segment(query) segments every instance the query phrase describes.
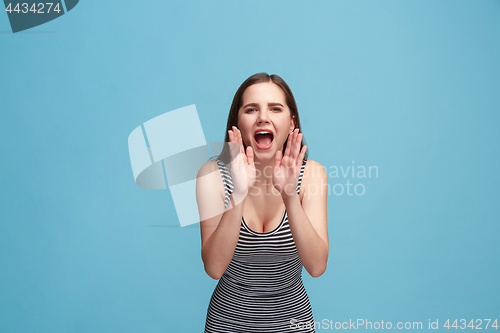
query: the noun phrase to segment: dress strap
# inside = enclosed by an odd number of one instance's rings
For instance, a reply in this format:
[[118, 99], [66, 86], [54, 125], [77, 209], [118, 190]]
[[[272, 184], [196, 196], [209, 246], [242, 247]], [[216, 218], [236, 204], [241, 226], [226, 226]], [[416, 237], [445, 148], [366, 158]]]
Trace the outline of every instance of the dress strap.
[[299, 193], [300, 195], [300, 188], [304, 172], [307, 160], [307, 159], [308, 158], [304, 157], [300, 172], [296, 189], [298, 195]]
[[217, 162], [224, 186], [225, 194], [225, 196], [224, 203], [226, 209], [230, 200], [230, 195], [232, 194], [234, 187], [233, 188], [232, 176], [228, 166], [222, 161], [218, 159], [214, 160]]

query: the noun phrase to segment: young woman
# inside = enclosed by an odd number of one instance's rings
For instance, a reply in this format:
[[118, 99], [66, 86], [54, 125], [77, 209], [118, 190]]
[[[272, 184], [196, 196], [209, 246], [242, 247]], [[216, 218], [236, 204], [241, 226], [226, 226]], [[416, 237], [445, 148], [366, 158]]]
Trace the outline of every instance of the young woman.
[[230, 109], [225, 140], [228, 144], [216, 160], [208, 162], [199, 170], [196, 189], [199, 210], [202, 247], [201, 255], [208, 276], [219, 280], [211, 298], [207, 313], [205, 332], [236, 332], [241, 333], [262, 332], [315, 332], [311, 306], [302, 282], [302, 266], [314, 277], [322, 275], [326, 269], [329, 250], [327, 224], [327, 178], [325, 169], [317, 162], [307, 159], [307, 147], [303, 143], [298, 112], [294, 98], [288, 86], [279, 76], [259, 73], [246, 79], [236, 92]]

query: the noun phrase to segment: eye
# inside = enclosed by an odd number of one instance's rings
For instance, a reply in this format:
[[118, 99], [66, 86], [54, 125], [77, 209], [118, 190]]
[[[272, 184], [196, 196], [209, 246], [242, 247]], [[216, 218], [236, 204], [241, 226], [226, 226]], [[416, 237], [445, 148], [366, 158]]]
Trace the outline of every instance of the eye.
[[250, 108], [248, 109], [244, 112], [249, 113], [256, 110], [252, 108]]
[[274, 108], [271, 110], [278, 112], [282, 111], [281, 108], [277, 107], [275, 108]]

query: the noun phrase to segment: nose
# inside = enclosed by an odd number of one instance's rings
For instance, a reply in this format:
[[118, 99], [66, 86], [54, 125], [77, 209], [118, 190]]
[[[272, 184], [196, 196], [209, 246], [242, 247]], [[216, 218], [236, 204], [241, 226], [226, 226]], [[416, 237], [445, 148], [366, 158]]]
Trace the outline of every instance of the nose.
[[259, 112], [258, 119], [258, 123], [269, 123], [269, 116], [267, 110], [263, 110]]

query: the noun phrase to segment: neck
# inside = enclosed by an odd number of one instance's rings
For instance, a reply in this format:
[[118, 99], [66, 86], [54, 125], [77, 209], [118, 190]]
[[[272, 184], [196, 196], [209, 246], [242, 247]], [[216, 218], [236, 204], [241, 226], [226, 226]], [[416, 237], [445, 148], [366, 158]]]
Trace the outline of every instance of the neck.
[[260, 170], [262, 174], [263, 174], [265, 170], [268, 177], [269, 175], [272, 179], [272, 172], [274, 168], [274, 157], [269, 159], [262, 160], [254, 156], [254, 161], [256, 169]]
[[255, 183], [251, 192], [256, 193], [264, 194], [265, 196], [272, 195], [279, 195], [279, 193], [274, 187], [272, 179], [273, 179], [274, 165], [274, 158], [265, 160], [261, 160], [256, 157], [254, 161], [257, 172], [257, 178]]

